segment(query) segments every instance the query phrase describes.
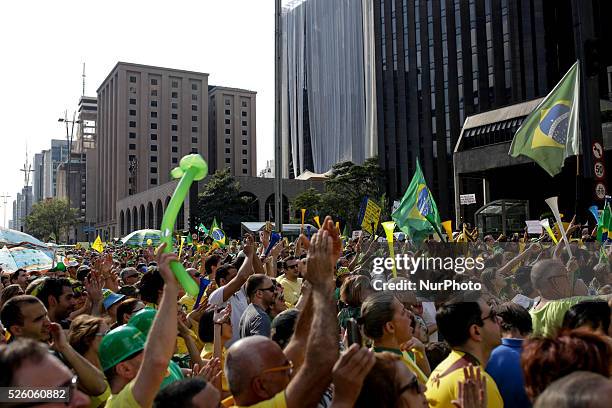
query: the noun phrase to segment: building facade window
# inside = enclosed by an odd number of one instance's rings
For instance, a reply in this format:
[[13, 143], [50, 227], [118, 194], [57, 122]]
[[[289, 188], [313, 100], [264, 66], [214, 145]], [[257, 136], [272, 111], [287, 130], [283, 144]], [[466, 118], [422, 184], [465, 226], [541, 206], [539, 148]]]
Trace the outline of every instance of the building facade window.
[[177, 142], [178, 140], [178, 136], [174, 135], [171, 137], [172, 141], [173, 142]]
[[151, 145], [150, 148], [151, 151], [157, 151], [157, 145]]
[[134, 139], [136, 138], [136, 133], [134, 132], [129, 132], [129, 138]]
[[174, 109], [178, 109], [178, 103], [174, 102], [171, 104], [171, 108]]
[[197, 105], [192, 105], [191, 108], [192, 111], [197, 111], [198, 109]]
[[150, 160], [152, 163], [156, 163], [157, 161], [157, 156], [150, 156]]
[[151, 167], [150, 169], [150, 173], [155, 174], [157, 174], [157, 167]]
[[192, 116], [191, 119], [193, 122], [197, 122], [198, 120], [198, 116]]
[[175, 99], [178, 98], [178, 92], [172, 92], [171, 95], [171, 97]]
[[151, 133], [150, 136], [151, 140], [157, 140], [157, 134], [153, 133]]
[[198, 141], [198, 139], [197, 138], [193, 138], [192, 136], [192, 143], [197, 143]]
[[178, 88], [178, 81], [172, 81], [172, 88]]
[[157, 178], [151, 178], [150, 181], [151, 184], [153, 185], [157, 185]]
[[157, 79], [151, 79], [150, 81], [151, 85], [157, 85], [158, 83]]
[[178, 151], [178, 147], [174, 146], [172, 146], [171, 150], [173, 153], [177, 153]]
[[129, 144], [129, 150], [134, 150], [136, 149], [136, 145], [134, 144]]
[[178, 131], [178, 125], [174, 124], [172, 125], [171, 126], [171, 130], [174, 131]]
[[136, 122], [134, 121], [130, 121], [129, 123], [129, 127], [131, 128], [135, 128], [136, 126]]
[[134, 76], [130, 76], [129, 78], [129, 82], [132, 83], [136, 83], [136, 77]]
[[157, 129], [157, 123], [151, 123], [150, 126], [151, 129]]
[[192, 91], [193, 90], [197, 90], [198, 88], [197, 84], [193, 83], [191, 86]]
[[134, 98], [130, 98], [129, 100], [129, 104], [134, 105], [136, 104], [136, 99]]
[[129, 111], [129, 115], [134, 116], [136, 115], [136, 110], [134, 109], [130, 109]]
[[171, 117], [173, 120], [177, 120], [178, 118], [178, 114], [174, 113], [171, 115]]
[[157, 112], [155, 111], [151, 111], [151, 118], [157, 118]]
[[152, 100], [150, 103], [150, 106], [153, 107], [157, 107], [158, 105], [156, 100]]

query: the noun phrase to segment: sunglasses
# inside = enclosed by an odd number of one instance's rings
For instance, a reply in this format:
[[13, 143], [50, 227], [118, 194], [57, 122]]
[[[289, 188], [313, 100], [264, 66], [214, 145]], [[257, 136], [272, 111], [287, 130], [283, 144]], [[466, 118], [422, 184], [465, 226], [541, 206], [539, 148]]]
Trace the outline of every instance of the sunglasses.
[[492, 322], [497, 322], [497, 314], [495, 310], [491, 309], [490, 314], [485, 317], [482, 318], [482, 320], [483, 322], [488, 319], [491, 319]]
[[261, 373], [262, 374], [276, 372], [280, 372], [287, 371], [289, 372], [289, 376], [292, 376], [293, 370], [293, 366], [294, 368], [292, 361], [288, 361], [285, 365], [277, 367], [275, 367], [263, 370]]
[[275, 286], [273, 285], [267, 288], [260, 288], [257, 290], [265, 291], [269, 291], [273, 293], [275, 290]]

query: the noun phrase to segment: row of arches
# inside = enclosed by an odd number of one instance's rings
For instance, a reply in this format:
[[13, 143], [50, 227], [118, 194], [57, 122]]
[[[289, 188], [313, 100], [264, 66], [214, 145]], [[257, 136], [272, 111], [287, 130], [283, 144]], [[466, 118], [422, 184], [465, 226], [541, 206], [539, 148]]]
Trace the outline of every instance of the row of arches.
[[[159, 198], [155, 203], [151, 202], [120, 211], [119, 216], [119, 232], [122, 237], [133, 231], [144, 229], [160, 229], [164, 212], [170, 201], [170, 197], [166, 197], [163, 203]], [[265, 220], [273, 220], [275, 216], [275, 209], [274, 194], [269, 195], [262, 204], [255, 194], [245, 191], [240, 194], [243, 198], [247, 198], [248, 206], [247, 212], [244, 216], [245, 221], [261, 221], [261, 216]], [[287, 196], [283, 195], [283, 222], [288, 223], [290, 215], [289, 200]], [[181, 230], [185, 229], [185, 225], [184, 204], [180, 209], [175, 230]], [[260, 212], [262, 206], [264, 211]]]
[[[124, 236], [135, 230], [144, 229], [160, 229], [164, 212], [170, 201], [170, 197], [166, 197], [165, 202], [159, 199], [154, 203], [148, 202], [146, 206], [142, 203], [139, 207], [135, 206], [130, 209], [121, 210], [119, 216], [119, 231], [121, 236]], [[185, 229], [184, 214], [184, 205], [182, 205], [179, 212], [175, 229], [180, 230]]]

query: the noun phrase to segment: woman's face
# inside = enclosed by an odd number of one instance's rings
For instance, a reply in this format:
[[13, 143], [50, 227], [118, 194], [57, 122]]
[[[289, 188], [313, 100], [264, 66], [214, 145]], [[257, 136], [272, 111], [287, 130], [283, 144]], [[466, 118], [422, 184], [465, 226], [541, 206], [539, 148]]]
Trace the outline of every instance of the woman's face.
[[426, 386], [417, 381], [415, 374], [410, 371], [402, 361], [395, 361], [397, 388], [400, 392], [398, 396], [397, 407], [400, 408], [428, 408], [429, 406], [425, 396]]
[[398, 299], [394, 299], [393, 307], [394, 311], [393, 319], [390, 321], [393, 323], [395, 330], [395, 337], [397, 341], [401, 344], [411, 339], [413, 335], [414, 330], [412, 326], [413, 317], [411, 312], [407, 309], [405, 307]]

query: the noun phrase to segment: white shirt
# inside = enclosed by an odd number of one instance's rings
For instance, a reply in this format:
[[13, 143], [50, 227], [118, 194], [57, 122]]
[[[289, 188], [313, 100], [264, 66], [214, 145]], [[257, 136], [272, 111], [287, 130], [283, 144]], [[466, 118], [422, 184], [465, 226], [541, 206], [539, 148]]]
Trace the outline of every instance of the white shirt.
[[[232, 333], [233, 331], [232, 338], [224, 345], [227, 349], [236, 341], [240, 338], [240, 321], [241, 317], [248, 305], [246, 294], [244, 292], [244, 287], [242, 287], [228, 299], [232, 309], [231, 315]], [[223, 294], [224, 286], [222, 286], [213, 291], [208, 300], [209, 304], [224, 307], [226, 307], [228, 302], [223, 302]]]

